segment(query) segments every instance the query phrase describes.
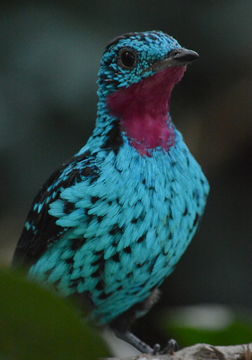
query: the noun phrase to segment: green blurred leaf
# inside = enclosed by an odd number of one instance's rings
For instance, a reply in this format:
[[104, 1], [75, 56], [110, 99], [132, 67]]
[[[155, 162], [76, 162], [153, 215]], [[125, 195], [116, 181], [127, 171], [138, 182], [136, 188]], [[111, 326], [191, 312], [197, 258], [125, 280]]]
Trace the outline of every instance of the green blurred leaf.
[[102, 341], [97, 334], [92, 331], [82, 320], [76, 311], [66, 302], [55, 294], [26, 279], [21, 275], [9, 270], [0, 270], [0, 359], [13, 360], [83, 360], [87, 359], [92, 360], [104, 356], [108, 353]]
[[214, 345], [233, 345], [251, 342], [252, 336], [252, 320], [234, 312], [233, 321], [226, 325], [221, 328], [215, 328], [195, 327], [191, 326], [187, 324], [183, 325], [181, 321], [170, 321], [168, 320], [165, 324], [166, 331], [174, 337], [178, 342], [182, 346], [189, 346], [198, 343], [208, 343]]
[[187, 346], [192, 345], [196, 343], [208, 343], [214, 345], [233, 345], [251, 342], [252, 336], [252, 327], [251, 325], [240, 322], [237, 321], [225, 329], [221, 330], [213, 330], [199, 329], [188, 327], [181, 327], [177, 326], [170, 327], [169, 331], [176, 339], [179, 343]]

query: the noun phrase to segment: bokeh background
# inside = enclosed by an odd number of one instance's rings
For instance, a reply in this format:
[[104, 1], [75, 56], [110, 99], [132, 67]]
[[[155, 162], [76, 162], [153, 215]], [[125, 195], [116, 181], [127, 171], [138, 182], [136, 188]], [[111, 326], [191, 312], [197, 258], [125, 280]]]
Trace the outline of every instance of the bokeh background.
[[[179, 305], [202, 303], [215, 303], [248, 308], [252, 305], [252, 154], [252, 0], [200, 0], [118, 1], [114, 0], [98, 1], [42, 1], [30, 2], [1, 1], [0, 24], [0, 172], [0, 263], [8, 265], [32, 199], [51, 172], [85, 143], [93, 128], [96, 114], [96, 76], [103, 48], [110, 39], [124, 32], [160, 29], [174, 36], [183, 45], [200, 53], [200, 60], [191, 66], [184, 79], [174, 91], [172, 110], [173, 118], [178, 128], [182, 131], [189, 146], [202, 165], [211, 183], [211, 194], [201, 228], [173, 275], [166, 281], [161, 302], [137, 327], [136, 331], [147, 339], [161, 335], [156, 319], [161, 310]], [[144, 328], [148, 328], [148, 323], [154, 331], [144, 334]]]

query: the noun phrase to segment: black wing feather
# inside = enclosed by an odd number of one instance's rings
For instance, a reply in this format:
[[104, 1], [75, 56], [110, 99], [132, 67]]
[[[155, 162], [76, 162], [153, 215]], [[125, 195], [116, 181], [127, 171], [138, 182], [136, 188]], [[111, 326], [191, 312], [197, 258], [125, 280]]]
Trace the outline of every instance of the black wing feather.
[[[98, 170], [94, 163], [94, 157], [90, 156], [89, 152], [84, 153], [84, 154], [74, 157], [69, 162], [65, 163], [57, 170], [52, 174], [34, 199], [26, 220], [26, 225], [23, 230], [14, 253], [13, 262], [14, 266], [30, 266], [35, 263], [38, 259], [47, 249], [49, 245], [59, 239], [68, 228], [64, 228], [56, 224], [57, 219], [48, 213], [50, 203], [58, 199], [63, 189], [71, 186], [80, 181], [87, 176], [93, 181], [97, 178]], [[39, 212], [36, 206], [37, 204], [43, 204]]]

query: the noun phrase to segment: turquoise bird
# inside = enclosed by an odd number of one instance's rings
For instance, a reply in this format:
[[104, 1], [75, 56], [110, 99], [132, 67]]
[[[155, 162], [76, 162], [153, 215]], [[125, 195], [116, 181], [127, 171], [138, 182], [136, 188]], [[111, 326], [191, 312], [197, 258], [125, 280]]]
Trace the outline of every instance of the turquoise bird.
[[[108, 44], [103, 54], [98, 75], [98, 108], [95, 128], [87, 143], [68, 161], [52, 174], [35, 198], [28, 216], [14, 255], [14, 266], [26, 266], [29, 277], [50, 285], [65, 296], [78, 297], [82, 304], [88, 304], [91, 318], [98, 324], [109, 326], [118, 336], [146, 354], [159, 351], [159, 345], [152, 347], [137, 338], [129, 329], [135, 319], [145, 314], [158, 299], [159, 287], [172, 272], [194, 236], [205, 207], [209, 186], [200, 166], [189, 151], [180, 132], [176, 129], [170, 114], [171, 93], [174, 87], [182, 78], [188, 65], [199, 57], [196, 52], [182, 47], [175, 39], [159, 30], [120, 35]], [[166, 350], [174, 348], [174, 342], [170, 341]]]

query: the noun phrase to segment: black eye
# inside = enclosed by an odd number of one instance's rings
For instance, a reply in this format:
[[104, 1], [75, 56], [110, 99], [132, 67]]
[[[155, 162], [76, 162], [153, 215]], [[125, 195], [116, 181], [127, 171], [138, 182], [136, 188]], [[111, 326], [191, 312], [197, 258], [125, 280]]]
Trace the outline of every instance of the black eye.
[[127, 69], [132, 69], [135, 67], [137, 60], [137, 53], [134, 49], [130, 48], [121, 48], [119, 52], [119, 60], [118, 58], [119, 65]]

